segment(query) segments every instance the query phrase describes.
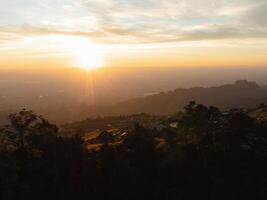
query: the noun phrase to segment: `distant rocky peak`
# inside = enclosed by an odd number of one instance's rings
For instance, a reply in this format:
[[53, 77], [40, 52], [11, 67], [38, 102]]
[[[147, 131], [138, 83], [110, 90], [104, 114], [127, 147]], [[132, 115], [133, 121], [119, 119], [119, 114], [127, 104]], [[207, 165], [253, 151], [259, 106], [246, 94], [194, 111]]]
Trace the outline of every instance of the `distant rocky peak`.
[[243, 88], [252, 88], [259, 89], [260, 87], [256, 82], [252, 82], [245, 80], [237, 80], [234, 84], [235, 86]]

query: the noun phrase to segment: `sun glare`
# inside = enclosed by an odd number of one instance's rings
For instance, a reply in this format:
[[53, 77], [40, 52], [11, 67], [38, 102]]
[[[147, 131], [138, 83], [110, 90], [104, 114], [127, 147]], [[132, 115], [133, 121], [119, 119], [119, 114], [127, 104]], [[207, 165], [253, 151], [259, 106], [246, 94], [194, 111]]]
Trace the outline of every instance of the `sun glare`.
[[71, 52], [73, 59], [73, 65], [76, 67], [86, 70], [90, 70], [98, 68], [103, 66], [103, 60], [98, 51], [99, 51], [97, 45], [93, 42], [85, 38], [70, 38], [66, 41], [66, 45], [67, 47]]

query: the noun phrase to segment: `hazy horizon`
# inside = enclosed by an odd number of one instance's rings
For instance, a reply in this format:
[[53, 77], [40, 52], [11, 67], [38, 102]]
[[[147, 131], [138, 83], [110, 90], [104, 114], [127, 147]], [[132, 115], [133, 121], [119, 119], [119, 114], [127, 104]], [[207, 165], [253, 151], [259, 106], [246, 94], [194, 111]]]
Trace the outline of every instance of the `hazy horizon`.
[[210, 67], [182, 67], [168, 67], [170, 68], [162, 67], [152, 68], [148, 67], [128, 68], [119, 67], [115, 68], [103, 68], [88, 72], [74, 68], [57, 69], [57, 68], [52, 69], [44, 68], [14, 70], [2, 70], [0, 74], [0, 81], [1, 99], [0, 110], [15, 110], [24, 107], [40, 110], [46, 109], [75, 107], [81, 105], [108, 105], [113, 104], [137, 97], [143, 97], [150, 94], [169, 91], [178, 88], [205, 87], [212, 87], [227, 84], [231, 84], [238, 80], [243, 80], [254, 81], [261, 86], [267, 85], [266, 77], [267, 71], [265, 67], [257, 67], [257, 69], [250, 67], [218, 67], [214, 68]]

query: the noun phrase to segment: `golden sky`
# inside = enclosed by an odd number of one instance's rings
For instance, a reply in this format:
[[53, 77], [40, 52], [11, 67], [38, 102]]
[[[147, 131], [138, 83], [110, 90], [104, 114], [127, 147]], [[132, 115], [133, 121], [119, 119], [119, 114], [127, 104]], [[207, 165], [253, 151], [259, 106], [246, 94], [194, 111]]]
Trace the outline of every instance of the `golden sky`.
[[17, 68], [38, 67], [36, 68], [73, 67], [89, 68], [117, 66], [122, 67], [166, 67], [193, 66], [197, 67], [206, 66], [267, 66], [267, 0], [261, 0], [37, 0], [10, 0], [0, 2], [0, 69], [13, 67]]

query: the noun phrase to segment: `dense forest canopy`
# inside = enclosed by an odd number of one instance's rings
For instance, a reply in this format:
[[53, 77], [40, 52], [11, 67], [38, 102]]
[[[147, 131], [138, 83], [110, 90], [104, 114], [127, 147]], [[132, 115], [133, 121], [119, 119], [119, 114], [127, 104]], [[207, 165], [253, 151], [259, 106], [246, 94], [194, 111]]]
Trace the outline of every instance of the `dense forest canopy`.
[[[99, 133], [86, 139], [92, 132], [79, 131], [64, 136], [56, 126], [50, 123], [42, 117], [26, 110], [10, 115], [10, 124], [5, 126], [1, 129], [0, 158], [0, 199], [134, 199], [204, 199], [266, 199], [267, 195], [267, 123], [262, 117], [258, 118], [242, 109], [233, 109], [223, 113], [217, 107], [208, 107], [191, 101], [185, 108], [183, 112], [178, 114], [159, 118], [147, 115], [134, 116], [120, 119], [134, 119], [126, 127], [109, 130], [99, 130]], [[262, 104], [258, 109], [264, 110], [266, 106]], [[116, 119], [111, 117], [104, 120], [109, 121]]]

